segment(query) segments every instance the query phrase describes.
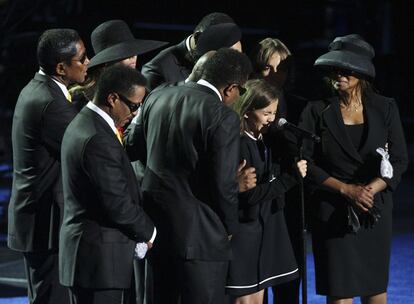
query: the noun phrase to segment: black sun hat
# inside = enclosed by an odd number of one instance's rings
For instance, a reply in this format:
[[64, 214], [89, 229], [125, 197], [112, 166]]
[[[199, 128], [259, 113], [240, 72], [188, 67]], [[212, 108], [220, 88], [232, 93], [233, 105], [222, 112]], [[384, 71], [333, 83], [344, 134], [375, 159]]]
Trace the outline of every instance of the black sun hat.
[[330, 43], [329, 48], [329, 52], [321, 56], [315, 61], [314, 66], [325, 68], [338, 68], [352, 71], [360, 75], [365, 76], [371, 79], [375, 78], [375, 68], [371, 60], [375, 57], [375, 52], [372, 46], [356, 34], [352, 34], [335, 38], [333, 42]]
[[156, 49], [168, 44], [168, 42], [149, 40], [136, 39], [128, 26], [123, 20], [110, 20], [101, 24], [92, 31], [91, 38], [92, 45], [95, 55], [95, 56], [91, 58], [88, 67], [90, 68], [101, 64], [124, 59], [136, 55], [140, 55]]

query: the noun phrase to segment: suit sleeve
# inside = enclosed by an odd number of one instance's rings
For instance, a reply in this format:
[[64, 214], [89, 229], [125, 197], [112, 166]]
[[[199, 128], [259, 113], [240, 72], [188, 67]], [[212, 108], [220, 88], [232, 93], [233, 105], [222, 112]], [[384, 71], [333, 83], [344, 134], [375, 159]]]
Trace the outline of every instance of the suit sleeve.
[[[303, 156], [307, 161], [307, 180], [311, 181], [317, 185], [321, 185], [330, 175], [324, 170], [315, 164], [315, 160], [317, 147], [313, 141], [309, 140], [305, 140], [303, 143]], [[302, 128], [311, 132], [318, 135], [317, 127], [316, 127], [319, 116], [316, 107], [313, 106], [312, 103], [308, 103], [307, 107], [303, 111], [298, 125]]]
[[393, 99], [389, 104], [388, 112], [386, 119], [386, 126], [388, 129], [388, 150], [390, 157], [390, 161], [393, 167], [393, 178], [383, 178], [383, 179], [391, 190], [395, 190], [401, 179], [401, 175], [406, 171], [408, 163], [408, 158], [407, 147], [402, 126], [398, 109], [396, 102]]
[[141, 110], [136, 117], [132, 121], [124, 132], [123, 141], [125, 149], [131, 161], [140, 160], [144, 165], [146, 162], [146, 158], [147, 154], [146, 147], [146, 143], [144, 133], [143, 123]]
[[149, 62], [144, 65], [143, 66], [141, 72], [145, 77], [147, 80], [148, 85], [147, 86], [148, 90], [151, 91], [155, 88], [161, 84], [165, 82], [165, 78], [160, 70], [160, 68], [157, 62]]
[[124, 151], [115, 142], [109, 142], [107, 138], [95, 135], [87, 144], [84, 151], [84, 167], [91, 181], [96, 188], [96, 193], [98, 194], [102, 209], [108, 220], [127, 234], [133, 239], [138, 242], [146, 242], [150, 240], [154, 229], [153, 223], [143, 210], [138, 203], [139, 197], [131, 197], [129, 188], [132, 183], [127, 180], [126, 169], [123, 160], [123, 155]]
[[219, 215], [229, 235], [234, 234], [238, 228], [238, 184], [236, 178], [239, 157], [240, 141], [239, 131], [240, 129], [240, 122], [236, 113], [227, 109], [222, 120], [218, 122], [218, 126], [210, 136], [210, 144], [212, 179], [212, 187], [211, 192], [215, 201], [219, 209]]
[[[272, 181], [267, 182], [259, 184], [255, 187], [245, 192], [239, 193], [240, 204], [255, 205], [259, 204], [265, 201], [270, 201], [281, 195], [285, 193], [297, 183], [297, 180], [291, 175], [287, 173], [283, 173]], [[245, 159], [247, 162], [247, 166], [255, 166], [253, 158], [248, 145], [242, 138], [241, 142], [240, 151], [241, 159]]]
[[298, 183], [295, 178], [289, 174], [283, 173], [280, 177], [270, 182], [258, 185], [258, 186], [240, 194], [241, 201], [245, 202], [249, 205], [254, 205], [259, 204], [264, 201], [272, 200], [278, 197], [278, 196], [283, 195], [290, 189]]
[[46, 146], [54, 153], [60, 158], [60, 153], [61, 145], [64, 133], [67, 127], [76, 115], [77, 113], [75, 106], [70, 103], [64, 98], [56, 98], [47, 105], [43, 113], [42, 118], [42, 138]]

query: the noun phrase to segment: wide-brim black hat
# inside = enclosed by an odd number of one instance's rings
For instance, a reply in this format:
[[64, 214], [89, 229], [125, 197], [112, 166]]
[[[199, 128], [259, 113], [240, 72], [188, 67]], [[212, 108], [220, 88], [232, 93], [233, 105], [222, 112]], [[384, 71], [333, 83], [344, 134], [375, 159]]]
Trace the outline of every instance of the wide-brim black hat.
[[122, 60], [136, 55], [140, 55], [159, 48], [169, 43], [168, 42], [149, 40], [136, 39], [125, 22], [121, 20], [110, 20], [101, 24], [92, 32], [91, 37], [92, 46], [95, 54], [90, 60], [88, 67], [89, 68], [109, 62]]
[[315, 61], [314, 66], [326, 68], [338, 68], [352, 71], [362, 76], [365, 76], [371, 79], [375, 79], [375, 68], [372, 62], [372, 59], [375, 55], [374, 48], [359, 36], [360, 35], [353, 34], [335, 38], [333, 42], [329, 46], [329, 52], [321, 56]]

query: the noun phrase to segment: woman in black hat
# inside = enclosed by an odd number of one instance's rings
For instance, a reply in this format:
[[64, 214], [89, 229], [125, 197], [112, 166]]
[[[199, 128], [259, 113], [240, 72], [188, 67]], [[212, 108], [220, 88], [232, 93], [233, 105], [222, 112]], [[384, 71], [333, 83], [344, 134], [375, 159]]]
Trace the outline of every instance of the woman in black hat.
[[70, 90], [74, 104], [80, 109], [90, 100], [92, 100], [94, 95], [96, 82], [105, 67], [115, 64], [121, 64], [130, 66], [135, 68], [137, 59], [137, 55], [143, 54], [159, 48], [167, 44], [167, 42], [148, 40], [136, 39], [128, 26], [123, 20], [110, 20], [101, 24], [92, 31], [91, 38], [92, 45], [95, 55], [90, 61], [88, 67], [88, 76], [84, 84], [75, 87]]
[[375, 69], [372, 63], [374, 49], [358, 35], [349, 35], [342, 37], [338, 37], [329, 45], [329, 52], [316, 59], [315, 65], [329, 73], [330, 82], [335, 92], [334, 97], [310, 103], [302, 114], [300, 126], [322, 137], [320, 144], [305, 142], [304, 154], [309, 161], [307, 178], [315, 184], [311, 202], [313, 251], [315, 260], [316, 286], [317, 294], [327, 295], [327, 303], [353, 303], [353, 297], [360, 296], [363, 303], [386, 303], [392, 226], [392, 194], [407, 166], [407, 151], [397, 105], [394, 99], [381, 96], [373, 91], [371, 84], [375, 76]]

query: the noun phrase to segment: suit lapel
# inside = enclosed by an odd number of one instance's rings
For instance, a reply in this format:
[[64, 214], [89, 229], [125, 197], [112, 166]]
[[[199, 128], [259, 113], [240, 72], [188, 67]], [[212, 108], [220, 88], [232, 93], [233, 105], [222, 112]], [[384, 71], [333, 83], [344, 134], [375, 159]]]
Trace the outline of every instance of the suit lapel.
[[360, 155], [365, 155], [368, 150], [372, 148], [371, 140], [376, 140], [374, 139], [378, 137], [374, 134], [377, 129], [372, 126], [382, 126], [383, 122], [378, 115], [375, 114], [375, 110], [372, 101], [371, 95], [367, 94], [363, 99], [364, 105], [364, 122], [366, 130], [365, 139], [362, 146], [360, 150]]
[[349, 135], [345, 128], [345, 125], [340, 111], [338, 99], [336, 98], [329, 98], [330, 104], [323, 113], [323, 118], [327, 126], [329, 131], [338, 143], [343, 149], [347, 154], [362, 164], [363, 160], [353, 144]]
[[184, 79], [188, 77], [191, 72], [192, 67], [192, 63], [188, 60], [187, 55], [188, 52], [186, 44], [186, 39], [184, 39], [181, 43], [176, 46], [175, 51], [175, 61], [177, 66], [180, 70], [181, 73], [184, 77]]

